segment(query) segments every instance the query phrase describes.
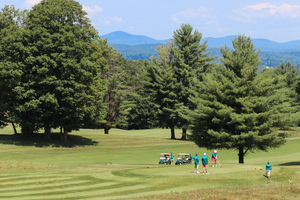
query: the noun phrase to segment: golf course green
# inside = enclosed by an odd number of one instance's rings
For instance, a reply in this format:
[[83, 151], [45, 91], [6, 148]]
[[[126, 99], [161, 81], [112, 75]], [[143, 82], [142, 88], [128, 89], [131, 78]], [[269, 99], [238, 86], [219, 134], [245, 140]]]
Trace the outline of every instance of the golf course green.
[[[77, 132], [71, 133], [68, 138], [70, 142], [66, 144], [60, 142], [58, 133], [53, 135], [54, 140], [44, 139], [41, 133], [32, 138], [24, 138], [19, 135], [13, 135], [12, 126], [0, 130], [0, 199], [17, 200], [28, 200], [47, 199], [52, 200], [65, 199], [150, 199], [296, 199], [300, 199], [300, 127], [289, 131], [286, 144], [276, 149], [271, 149], [267, 152], [249, 152], [245, 158], [245, 164], [238, 164], [238, 152], [234, 150], [218, 150], [218, 160], [222, 166], [212, 167], [210, 162], [207, 175], [194, 173], [194, 164], [178, 165], [158, 165], [160, 153], [173, 153], [176, 159], [178, 153], [190, 153], [194, 155], [198, 152], [200, 159], [204, 152], [210, 158], [213, 151], [200, 148], [191, 141], [170, 140], [170, 130], [166, 129], [136, 130], [129, 131], [117, 129], [111, 129], [109, 134], [105, 135], [102, 130], [83, 129]], [[264, 176], [267, 160], [273, 165], [270, 181]], [[181, 138], [180, 134], [175, 136]], [[181, 133], [178, 129], [176, 133]]]

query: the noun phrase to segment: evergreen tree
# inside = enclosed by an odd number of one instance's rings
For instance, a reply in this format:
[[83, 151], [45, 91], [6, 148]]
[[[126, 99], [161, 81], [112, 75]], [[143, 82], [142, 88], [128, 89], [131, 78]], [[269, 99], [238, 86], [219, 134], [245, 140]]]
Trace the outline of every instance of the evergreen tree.
[[152, 60], [153, 65], [149, 68], [148, 75], [148, 81], [145, 86], [147, 94], [153, 98], [154, 105], [152, 109], [157, 112], [157, 117], [161, 127], [169, 127], [171, 130], [171, 139], [176, 139], [175, 134], [175, 128], [179, 121], [179, 113], [175, 105], [179, 103], [177, 94], [174, 91], [174, 84], [176, 81], [172, 67], [173, 61], [173, 56], [171, 52], [174, 46], [173, 40], [166, 45], [166, 46], [162, 45], [158, 47], [157, 51], [159, 56], [158, 59], [153, 57]]
[[295, 87], [297, 80], [298, 76], [299, 78], [299, 73], [300, 71], [296, 66], [291, 64], [292, 63], [288, 61], [286, 64], [284, 61], [278, 66], [280, 67], [275, 68], [274, 71], [275, 75], [284, 75], [285, 77], [285, 83], [286, 83], [288, 87]]
[[[273, 72], [273, 76], [278, 80], [278, 84], [281, 87], [277, 89], [285, 92], [289, 98], [289, 100], [284, 103], [277, 106], [277, 110], [276, 114], [273, 115], [274, 120], [274, 124], [282, 129], [289, 129], [289, 128], [298, 124], [300, 120], [300, 114], [299, 110], [300, 110], [298, 98], [296, 90], [297, 80], [299, 76], [299, 69], [297, 69], [297, 67], [293, 65], [289, 62], [285, 63], [286, 62], [282, 62], [279, 66], [279, 67], [274, 69]], [[288, 113], [286, 114], [284, 116], [284, 113]]]
[[136, 61], [132, 60], [128, 60], [126, 63], [126, 83], [131, 87], [131, 91], [130, 100], [134, 103], [134, 107], [130, 111], [127, 117], [128, 119], [128, 129], [146, 129], [153, 128], [158, 126], [157, 114], [153, 108], [154, 107], [154, 97], [148, 94], [146, 87], [147, 79], [147, 71], [151, 66], [150, 61], [146, 60], [140, 60]]
[[180, 29], [176, 30], [173, 35], [174, 41], [174, 48], [172, 48], [172, 56], [174, 57], [172, 65], [172, 69], [174, 73], [176, 80], [174, 83], [174, 93], [176, 93], [179, 102], [176, 106], [176, 108], [180, 114], [180, 120], [178, 126], [183, 128], [182, 139], [186, 139], [186, 130], [188, 126], [187, 120], [185, 119], [184, 115], [186, 108], [192, 108], [188, 98], [190, 95], [191, 79], [196, 76], [201, 79], [202, 74], [205, 73], [211, 62], [215, 59], [209, 56], [210, 52], [206, 52], [207, 50], [207, 41], [201, 44], [202, 34], [197, 31], [198, 30], [193, 31], [193, 27], [188, 24], [183, 24]]
[[272, 114], [276, 113], [277, 106], [289, 100], [284, 91], [276, 90], [279, 88], [277, 80], [273, 78], [268, 70], [261, 74], [257, 73], [260, 62], [259, 53], [255, 48], [250, 38], [245, 36], [240, 35], [232, 41], [234, 49], [233, 51], [226, 46], [220, 49], [223, 55], [222, 61], [224, 66], [218, 65], [203, 77], [203, 81], [196, 80], [193, 96], [190, 100], [198, 107], [190, 113], [190, 118], [192, 126], [192, 138], [199, 147], [205, 147], [209, 149], [219, 148], [234, 149], [238, 150], [239, 163], [244, 163], [244, 157], [248, 151], [261, 150], [265, 150], [277, 147], [285, 142], [285, 134], [270, 131], [273, 124]]
[[118, 126], [119, 127], [127, 127], [127, 116], [132, 106], [132, 102], [130, 101], [131, 87], [129, 86], [129, 82], [126, 82], [126, 69], [125, 71], [126, 61], [122, 55], [112, 48], [111, 47], [108, 56], [108, 65], [107, 69], [103, 72], [102, 76], [106, 82], [107, 89], [104, 93], [104, 96], [103, 100], [106, 105], [106, 115], [103, 122], [104, 131], [105, 135], [109, 133], [110, 128]]

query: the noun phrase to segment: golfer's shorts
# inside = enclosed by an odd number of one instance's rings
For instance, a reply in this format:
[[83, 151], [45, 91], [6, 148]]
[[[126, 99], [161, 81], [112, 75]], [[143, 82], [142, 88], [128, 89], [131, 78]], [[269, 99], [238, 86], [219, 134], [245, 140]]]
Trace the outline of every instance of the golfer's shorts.
[[198, 166], [198, 164], [195, 164], [195, 168], [199, 167]]
[[208, 164], [204, 165], [203, 164], [203, 168], [208, 168]]
[[214, 161], [218, 161], [217, 160], [216, 158], [212, 158], [213, 163]]
[[272, 170], [266, 170], [266, 172], [268, 175], [271, 171]]

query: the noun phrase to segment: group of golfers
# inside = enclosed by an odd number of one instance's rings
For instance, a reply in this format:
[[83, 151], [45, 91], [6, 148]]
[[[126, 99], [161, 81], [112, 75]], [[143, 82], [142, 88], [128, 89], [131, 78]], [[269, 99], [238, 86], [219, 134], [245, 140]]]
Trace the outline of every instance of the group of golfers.
[[[208, 166], [208, 162], [209, 158], [207, 156], [205, 152], [201, 159], [202, 164], [203, 168], [203, 174], [208, 174], [208, 170], [207, 172]], [[201, 173], [197, 170], [199, 170], [200, 157], [199, 159], [198, 154], [195, 154], [197, 155], [192, 158], [194, 161], [195, 166], [194, 173]], [[211, 156], [212, 162], [212, 167], [217, 167], [217, 150], [213, 150], [215, 151], [212, 154], [212, 158]], [[272, 166], [268, 160], [266, 167], [266, 176], [269, 180], [270, 179], [271, 169], [272, 171]]]
[[[209, 158], [207, 156], [205, 152], [204, 154], [201, 159], [201, 160], [203, 167], [203, 174], [208, 174], [208, 170], [207, 172], [208, 166], [208, 162]], [[199, 159], [198, 154], [195, 154], [197, 155], [193, 157], [193, 158], [195, 165], [194, 173], [200, 173], [199, 171], [199, 167], [200, 157]], [[212, 167], [217, 167], [217, 150], [214, 150], [214, 151], [212, 155]]]

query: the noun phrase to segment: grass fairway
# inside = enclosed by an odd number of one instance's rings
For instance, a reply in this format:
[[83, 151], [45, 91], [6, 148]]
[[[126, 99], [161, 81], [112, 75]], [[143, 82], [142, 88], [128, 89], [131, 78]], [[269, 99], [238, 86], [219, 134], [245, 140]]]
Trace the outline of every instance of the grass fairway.
[[[218, 157], [223, 167], [213, 168], [209, 166], [209, 174], [205, 175], [193, 173], [193, 164], [183, 165], [159, 165], [159, 153], [173, 152], [176, 156], [179, 153], [199, 153], [201, 157], [205, 151], [210, 158], [212, 152], [197, 147], [192, 141], [170, 140], [170, 130], [160, 129], [129, 131], [112, 129], [109, 135], [104, 135], [102, 130], [82, 130], [69, 135], [70, 145], [61, 144], [58, 140], [32, 139], [13, 135], [11, 126], [0, 130], [0, 199], [16, 200], [55, 199], [147, 199], [256, 199], [299, 199], [300, 195], [300, 128], [290, 132], [286, 145], [278, 149], [271, 149], [267, 152], [257, 152], [248, 154], [245, 159], [245, 164], [238, 164], [237, 151], [229, 150], [218, 150]], [[271, 181], [264, 177], [266, 163], [268, 159], [273, 166]]]

